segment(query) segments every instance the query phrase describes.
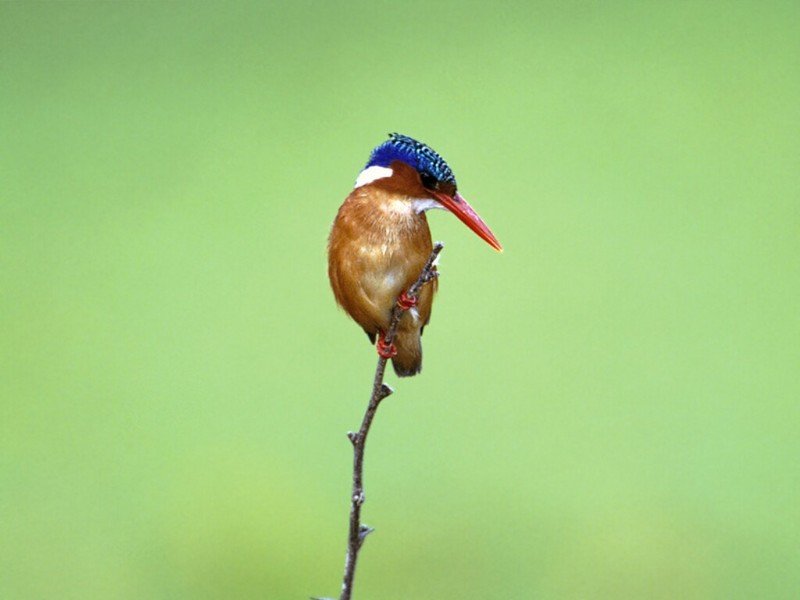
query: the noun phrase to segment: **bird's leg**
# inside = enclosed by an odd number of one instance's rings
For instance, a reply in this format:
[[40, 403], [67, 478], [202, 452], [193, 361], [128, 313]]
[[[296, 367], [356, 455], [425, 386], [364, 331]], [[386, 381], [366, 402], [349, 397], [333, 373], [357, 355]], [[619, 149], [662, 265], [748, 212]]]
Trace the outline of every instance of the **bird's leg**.
[[411, 297], [407, 295], [406, 291], [403, 291], [398, 298], [397, 304], [402, 310], [407, 311], [416, 306], [418, 301], [416, 297]]
[[385, 333], [379, 330], [377, 340], [377, 352], [381, 357], [385, 359], [389, 359], [397, 355], [397, 346], [393, 343], [387, 344], [385, 340]]

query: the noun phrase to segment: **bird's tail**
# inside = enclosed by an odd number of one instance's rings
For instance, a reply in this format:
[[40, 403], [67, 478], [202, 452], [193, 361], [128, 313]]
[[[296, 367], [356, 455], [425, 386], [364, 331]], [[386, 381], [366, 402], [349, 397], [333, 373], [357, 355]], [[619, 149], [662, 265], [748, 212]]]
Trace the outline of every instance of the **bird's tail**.
[[397, 353], [392, 359], [392, 363], [396, 374], [400, 377], [406, 377], [413, 376], [421, 372], [422, 366], [422, 350], [420, 330], [405, 331], [399, 330], [394, 340], [397, 349]]

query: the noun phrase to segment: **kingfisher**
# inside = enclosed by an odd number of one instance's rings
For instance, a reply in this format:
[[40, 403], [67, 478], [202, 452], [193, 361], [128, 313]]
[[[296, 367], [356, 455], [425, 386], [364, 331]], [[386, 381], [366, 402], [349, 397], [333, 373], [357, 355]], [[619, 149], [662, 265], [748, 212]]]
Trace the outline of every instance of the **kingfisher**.
[[[503, 248], [489, 228], [458, 191], [455, 176], [444, 159], [429, 146], [408, 136], [392, 133], [387, 140], [373, 150], [367, 163], [356, 179], [354, 188], [339, 209], [330, 231], [328, 243], [328, 274], [336, 301], [362, 328], [381, 356], [391, 359], [396, 374], [401, 377], [417, 375], [422, 369], [421, 336], [430, 319], [433, 297], [437, 287], [435, 278], [421, 289], [416, 299], [410, 299], [405, 293], [420, 275], [434, 247], [425, 212], [431, 209], [443, 209], [452, 213], [481, 238], [498, 251]], [[396, 303], [407, 309], [400, 320], [393, 344], [387, 348], [384, 339]]]

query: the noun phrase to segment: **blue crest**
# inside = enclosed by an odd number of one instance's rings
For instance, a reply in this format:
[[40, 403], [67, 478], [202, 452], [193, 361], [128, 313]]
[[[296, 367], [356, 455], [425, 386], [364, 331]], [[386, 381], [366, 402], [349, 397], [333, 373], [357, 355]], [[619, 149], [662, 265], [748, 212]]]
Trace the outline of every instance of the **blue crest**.
[[456, 187], [456, 182], [453, 172], [441, 156], [427, 145], [410, 137], [396, 133], [389, 133], [390, 139], [374, 149], [365, 168], [373, 166], [389, 167], [392, 161], [398, 160], [408, 164], [417, 170], [420, 174], [433, 177], [436, 181], [449, 183]]

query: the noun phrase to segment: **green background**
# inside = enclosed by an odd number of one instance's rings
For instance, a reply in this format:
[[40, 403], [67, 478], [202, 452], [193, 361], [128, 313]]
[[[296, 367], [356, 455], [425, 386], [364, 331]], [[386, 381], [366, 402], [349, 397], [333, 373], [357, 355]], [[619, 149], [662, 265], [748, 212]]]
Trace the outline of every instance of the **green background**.
[[372, 148], [396, 130], [428, 142], [448, 160], [464, 193], [506, 247], [499, 255], [446, 212], [429, 215], [434, 239], [445, 240], [440, 291], [426, 336], [424, 374], [398, 382], [378, 414], [367, 451], [365, 521], [377, 528], [362, 552], [355, 598], [406, 599], [795, 599], [800, 588], [800, 260], [800, 6], [795, 2], [300, 2], [287, 3], [1, 3], [0, 17], [0, 597], [11, 599], [282, 599], [338, 595], [344, 559], [351, 463], [347, 430], [358, 428], [377, 357], [359, 328], [335, 307], [325, 275], [325, 244], [329, 225]]

